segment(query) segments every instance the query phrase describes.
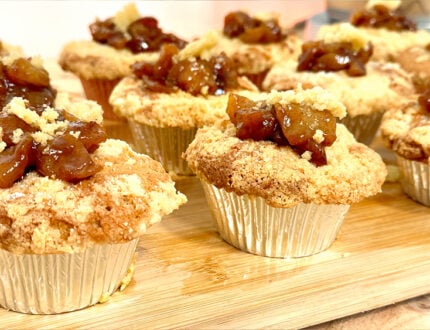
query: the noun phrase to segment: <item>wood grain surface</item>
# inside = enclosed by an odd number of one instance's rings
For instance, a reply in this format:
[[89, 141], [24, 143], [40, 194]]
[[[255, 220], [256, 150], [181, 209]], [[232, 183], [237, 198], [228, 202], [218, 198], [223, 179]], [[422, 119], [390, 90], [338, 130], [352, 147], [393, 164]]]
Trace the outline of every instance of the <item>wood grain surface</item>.
[[412, 201], [404, 195], [398, 183], [385, 183], [382, 193], [351, 206], [337, 239], [329, 249], [314, 256], [296, 259], [267, 258], [242, 252], [225, 243], [216, 232], [200, 184], [196, 178], [177, 179], [177, 188], [188, 196], [189, 202], [149, 230], [139, 243], [135, 274], [131, 283], [124, 291], [115, 293], [107, 302], [78, 311], [57, 315], [27, 315], [0, 309], [0, 328], [15, 329], [56, 328], [79, 329], [108, 329], [119, 328], [136, 329], [177, 328], [212, 329], [285, 329], [311, 327], [315, 329], [361, 329], [430, 328], [430, 297], [424, 295], [430, 293], [430, 209]]

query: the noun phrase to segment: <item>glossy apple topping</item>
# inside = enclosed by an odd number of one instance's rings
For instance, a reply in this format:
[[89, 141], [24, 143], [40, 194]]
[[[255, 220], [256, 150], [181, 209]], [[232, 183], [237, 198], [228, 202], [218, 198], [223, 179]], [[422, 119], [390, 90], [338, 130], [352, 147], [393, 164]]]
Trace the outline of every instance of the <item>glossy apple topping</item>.
[[286, 34], [284, 34], [276, 19], [261, 20], [250, 16], [246, 13], [242, 11], [235, 11], [226, 15], [224, 19], [224, 26], [223, 31], [224, 35], [230, 38], [238, 38], [245, 43], [254, 44], [258, 43], [263, 44], [283, 41], [286, 37]]
[[370, 43], [366, 48], [355, 49], [350, 42], [342, 42], [326, 43], [321, 40], [305, 42], [302, 46], [302, 52], [299, 56], [297, 70], [300, 71], [310, 71], [314, 72], [321, 71], [337, 71], [344, 70], [350, 76], [362, 76], [366, 74], [366, 70], [365, 65], [369, 60], [373, 52], [373, 48]]
[[416, 31], [416, 24], [405, 16], [401, 14], [398, 10], [391, 10], [385, 6], [378, 3], [369, 9], [360, 10], [352, 14], [350, 18], [350, 23], [356, 26], [378, 28], [383, 28], [394, 31]]
[[178, 47], [172, 44], [167, 44], [162, 46], [160, 56], [156, 63], [137, 62], [131, 66], [134, 74], [145, 82], [145, 88], [153, 92], [170, 93], [180, 90], [185, 91], [193, 95], [205, 94], [217, 95], [224, 94], [226, 90], [233, 89], [238, 86], [237, 78], [238, 77], [235, 63], [224, 53], [212, 57], [208, 60], [202, 59], [198, 57], [194, 58], [175, 61], [174, 57], [179, 51]]
[[272, 141], [281, 146], [289, 145], [297, 154], [302, 155], [306, 152], [310, 152], [310, 161], [317, 166], [327, 165], [327, 160], [324, 148], [333, 144], [336, 139], [336, 118], [327, 110], [319, 111], [297, 103], [285, 104], [270, 104], [263, 102], [256, 102], [245, 97], [235, 94], [230, 94], [226, 111], [231, 121], [236, 126], [236, 136], [242, 140], [249, 139], [257, 141], [265, 140]]
[[[2, 147], [0, 154], [0, 188], [6, 188], [11, 186], [29, 171], [35, 170], [42, 175], [53, 177], [70, 182], [76, 182], [93, 175], [102, 168], [94, 162], [91, 155], [106, 138], [103, 128], [95, 122], [84, 122], [63, 110], [54, 110], [53, 105], [56, 92], [51, 86], [48, 72], [43, 68], [33, 65], [29, 59], [18, 58], [8, 65], [0, 64], [0, 103], [2, 111], [0, 113], [0, 123]], [[5, 107], [15, 97], [20, 97], [26, 100], [26, 111], [35, 112], [34, 116], [27, 114], [32, 117], [43, 117], [45, 111], [51, 111], [48, 117], [52, 118], [52, 111], [56, 112], [55, 119], [50, 122], [51, 127], [57, 123], [63, 122], [67, 125], [58, 125], [58, 129], [53, 136], [44, 143], [36, 141], [33, 134], [41, 133], [39, 127], [34, 127], [16, 114], [8, 112]]]
[[105, 20], [98, 20], [90, 25], [89, 28], [91, 34], [94, 41], [102, 44], [106, 44], [117, 49], [128, 49], [134, 53], [151, 52], [160, 50], [162, 45], [168, 43], [174, 44], [179, 48], [184, 48], [187, 42], [173, 34], [164, 32], [158, 25], [158, 21], [153, 17], [142, 17], [129, 24], [126, 32], [121, 31], [115, 24], [112, 18], [109, 18]]
[[424, 92], [419, 95], [418, 100], [419, 104], [423, 110], [427, 111], [430, 115], [430, 88], [428, 85], [427, 88]]

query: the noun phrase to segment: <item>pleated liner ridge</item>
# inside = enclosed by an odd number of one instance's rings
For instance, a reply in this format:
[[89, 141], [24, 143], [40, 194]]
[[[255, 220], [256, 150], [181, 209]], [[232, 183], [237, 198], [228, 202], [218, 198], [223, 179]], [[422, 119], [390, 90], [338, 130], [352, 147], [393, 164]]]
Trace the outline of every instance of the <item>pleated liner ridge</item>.
[[39, 314], [53, 314], [77, 310], [97, 303], [102, 296], [113, 294], [117, 289], [131, 264], [138, 242], [138, 238], [127, 243], [95, 245], [81, 253], [71, 254], [48, 254], [44, 255], [28, 254], [19, 255], [0, 249], [0, 305], [6, 309], [24, 313]]
[[430, 206], [430, 165], [416, 161], [409, 160], [404, 158], [397, 155], [397, 160], [401, 173], [401, 177], [400, 181], [404, 192], [414, 200], [426, 206]]
[[350, 205], [330, 205], [302, 204], [288, 208], [277, 208], [267, 205], [264, 199], [247, 195], [239, 196], [202, 181], [205, 194], [219, 233], [224, 240], [240, 250], [267, 257], [303, 257], [318, 253], [328, 248], [334, 241]]
[[137, 151], [143, 153], [160, 162], [168, 172], [172, 172], [178, 175], [189, 176], [195, 175], [188, 166], [187, 162], [182, 158], [182, 154], [187, 148], [194, 138], [197, 130], [197, 128], [185, 129], [174, 127], [169, 127], [163, 128], [140, 124], [132, 120], [129, 120], [129, 124]]

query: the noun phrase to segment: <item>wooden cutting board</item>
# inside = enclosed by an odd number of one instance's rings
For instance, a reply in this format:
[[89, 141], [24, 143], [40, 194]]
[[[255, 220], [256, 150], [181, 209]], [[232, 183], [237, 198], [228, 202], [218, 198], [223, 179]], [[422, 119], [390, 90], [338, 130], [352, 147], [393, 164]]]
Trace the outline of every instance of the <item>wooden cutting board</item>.
[[0, 309], [0, 325], [9, 329], [34, 328], [110, 328], [114, 327], [143, 328], [215, 328], [219, 329], [256, 328], [295, 328], [308, 326], [386, 305], [430, 292], [430, 228], [429, 209], [410, 200], [403, 195], [398, 184], [392, 183], [384, 185], [382, 193], [351, 207], [337, 239], [330, 249], [315, 256], [297, 259], [280, 259], [260, 257], [242, 252], [230, 246], [220, 238], [214, 228], [199, 182], [194, 178], [177, 181], [177, 187], [188, 196], [189, 203], [150, 229], [140, 242], [135, 275], [131, 284], [122, 292], [118, 292], [107, 302], [76, 312], [50, 316], [25, 315]]
[[124, 291], [115, 293], [108, 302], [79, 311], [58, 315], [26, 315], [0, 309], [0, 327], [9, 329], [36, 328], [110, 329], [123, 327], [144, 329], [163, 328], [233, 329], [244, 328], [301, 328], [388, 305], [430, 292], [430, 208], [420, 205], [405, 197], [398, 183], [386, 183], [383, 187], [383, 192], [351, 207], [335, 243], [327, 250], [317, 255], [298, 259], [285, 259], [267, 258], [242, 252], [225, 243], [216, 232], [199, 183], [195, 177], [176, 181], [178, 189], [187, 195], [189, 202], [149, 230], [139, 244], [135, 275], [131, 283]]

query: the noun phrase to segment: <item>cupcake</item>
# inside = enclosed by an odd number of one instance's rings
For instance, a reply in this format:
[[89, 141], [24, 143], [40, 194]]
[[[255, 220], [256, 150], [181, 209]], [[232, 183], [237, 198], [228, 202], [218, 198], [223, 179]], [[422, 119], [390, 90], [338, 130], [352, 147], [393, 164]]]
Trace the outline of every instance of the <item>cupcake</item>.
[[142, 17], [138, 11], [134, 3], [129, 3], [114, 16], [103, 20], [98, 19], [89, 26], [92, 40], [86, 40], [72, 41], [64, 45], [58, 60], [63, 70], [68, 71], [79, 77], [87, 98], [97, 101], [103, 108], [106, 129], [109, 136], [115, 138], [121, 138], [127, 141], [131, 138], [126, 124], [112, 112], [108, 99], [113, 88], [121, 78], [131, 74], [131, 64], [140, 61], [154, 62], [158, 56], [161, 45], [165, 43], [175, 43], [180, 49], [187, 43], [173, 34], [165, 33], [158, 25], [158, 21], [153, 17]]
[[193, 174], [181, 156], [194, 137], [197, 128], [209, 125], [215, 121], [226, 116], [225, 109], [228, 99], [228, 93], [232, 91], [243, 93], [256, 91], [256, 87], [246, 78], [238, 75], [234, 62], [224, 53], [206, 56], [206, 50], [210, 48], [216, 40], [211, 33], [207, 36], [191, 43], [181, 50], [172, 44], [163, 46], [160, 56], [155, 64], [140, 62], [133, 65], [134, 75], [127, 77], [120, 81], [111, 94], [110, 101], [114, 111], [119, 115], [127, 119], [134, 138], [134, 145], [138, 151], [149, 155], [163, 164], [167, 171], [173, 175], [185, 176]]
[[299, 82], [306, 88], [320, 86], [328, 90], [334, 95], [346, 106], [347, 116], [340, 120], [353, 134], [358, 141], [368, 145], [371, 143], [378, 130], [382, 114], [387, 110], [398, 106], [404, 98], [415, 91], [410, 77], [398, 64], [373, 61], [372, 52], [374, 48], [372, 44], [367, 41], [366, 36], [363, 32], [347, 23], [337, 25], [338, 30], [332, 30], [321, 39], [307, 42], [302, 46], [302, 52], [297, 60], [290, 60], [276, 66], [269, 72], [263, 84], [264, 90], [286, 90], [294, 88]]
[[400, 171], [400, 182], [405, 193], [414, 200], [426, 206], [430, 206], [430, 171], [429, 167], [430, 163], [430, 89], [427, 90], [398, 109], [394, 109], [385, 113], [382, 120], [381, 129], [381, 136], [387, 147], [395, 152], [397, 161]]
[[227, 109], [230, 119], [198, 130], [195, 138], [183, 155], [202, 183], [218, 231], [223, 239], [240, 250], [267, 257], [302, 257], [318, 253], [328, 248], [335, 239], [350, 205], [379, 192], [386, 175], [386, 168], [380, 156], [365, 145], [358, 143], [344, 125], [336, 123], [336, 117], [345, 116], [345, 107], [335, 98], [319, 87], [306, 90], [301, 89], [264, 94], [252, 99], [231, 94]]
[[216, 42], [210, 51], [213, 54], [224, 52], [236, 63], [239, 75], [245, 75], [256, 85], [260, 87], [265, 75], [272, 66], [276, 63], [287, 59], [296, 57], [299, 54], [302, 41], [299, 37], [291, 33], [281, 26], [280, 26], [278, 18], [275, 14], [256, 14], [252, 16], [243, 11], [235, 11], [227, 14], [224, 19], [224, 23], [222, 31], [211, 31], [216, 38]]
[[3, 66], [3, 83], [11, 88], [2, 90], [0, 101], [2, 109], [0, 116], [1, 137], [0, 150], [0, 270], [0, 306], [6, 309], [24, 313], [41, 314], [53, 314], [81, 309], [94, 304], [115, 292], [121, 283], [133, 261], [139, 239], [150, 226], [160, 221], [163, 216], [173, 211], [186, 201], [185, 196], [177, 192], [171, 179], [159, 163], [145, 155], [136, 154], [124, 141], [108, 139], [101, 125], [103, 119], [101, 106], [92, 101], [86, 101], [69, 103], [70, 98], [58, 94], [55, 105], [41, 103], [46, 91], [40, 85], [46, 85], [44, 68], [18, 66], [11, 72], [7, 66]]
[[[402, 1], [369, 1], [365, 8], [352, 13], [349, 20], [351, 24], [359, 29], [366, 34], [367, 38], [374, 46], [374, 50], [372, 60], [377, 61], [393, 61], [401, 51], [414, 46], [426, 46], [430, 41], [430, 33], [425, 30], [418, 29], [415, 23], [400, 12], [398, 7]], [[333, 30], [338, 29], [337, 24], [329, 24], [321, 27], [318, 35], [327, 33]]]

